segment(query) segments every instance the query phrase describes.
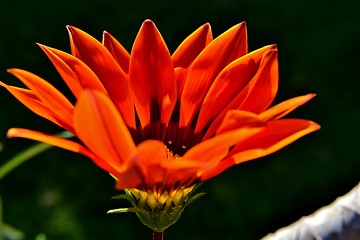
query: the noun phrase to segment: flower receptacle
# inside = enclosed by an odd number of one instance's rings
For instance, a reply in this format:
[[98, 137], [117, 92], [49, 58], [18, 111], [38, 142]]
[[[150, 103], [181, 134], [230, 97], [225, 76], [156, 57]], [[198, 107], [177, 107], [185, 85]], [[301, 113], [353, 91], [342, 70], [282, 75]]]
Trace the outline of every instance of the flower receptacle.
[[163, 192], [144, 191], [136, 189], [126, 189], [125, 194], [113, 197], [119, 199], [125, 199], [131, 202], [133, 206], [132, 208], [121, 208], [108, 211], [108, 213], [112, 213], [135, 212], [142, 223], [156, 232], [162, 232], [177, 221], [180, 217], [184, 209], [187, 205], [205, 194], [204, 192], [193, 195], [194, 189], [197, 187], [194, 186], [185, 188], [184, 187], [174, 190], [169, 193], [167, 191]]

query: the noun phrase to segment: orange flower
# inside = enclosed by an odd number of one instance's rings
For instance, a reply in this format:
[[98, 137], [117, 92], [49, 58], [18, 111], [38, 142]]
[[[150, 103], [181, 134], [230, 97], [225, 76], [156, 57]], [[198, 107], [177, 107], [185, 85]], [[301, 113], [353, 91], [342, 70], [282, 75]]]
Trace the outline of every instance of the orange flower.
[[152, 21], [145, 20], [135, 40], [130, 54], [109, 33], [104, 32], [102, 44], [86, 33], [74, 27], [68, 26], [71, 43], [71, 54], [39, 44], [40, 48], [44, 51], [76, 98], [75, 106], [47, 81], [27, 71], [12, 68], [8, 71], [22, 81], [29, 89], [20, 88], [1, 83], [4, 87], [33, 112], [51, 121], [75, 135], [81, 143], [34, 131], [16, 128], [9, 130], [8, 136], [28, 138], [48, 143], [65, 149], [83, 154], [92, 159], [98, 166], [112, 174], [117, 179], [116, 188], [121, 189], [134, 189], [133, 194], [143, 191], [149, 194], [159, 202], [162, 196], [176, 192], [186, 195], [195, 185], [219, 174], [231, 166], [267, 155], [276, 151], [305, 135], [319, 129], [319, 125], [311, 121], [298, 119], [280, 119], [285, 115], [314, 97], [314, 93], [291, 99], [269, 108], [275, 97], [278, 86], [278, 65], [276, 45], [270, 45], [248, 53], [246, 25], [241, 23], [233, 27], [213, 40], [209, 23], [203, 25], [183, 41], [171, 56], [160, 33]]

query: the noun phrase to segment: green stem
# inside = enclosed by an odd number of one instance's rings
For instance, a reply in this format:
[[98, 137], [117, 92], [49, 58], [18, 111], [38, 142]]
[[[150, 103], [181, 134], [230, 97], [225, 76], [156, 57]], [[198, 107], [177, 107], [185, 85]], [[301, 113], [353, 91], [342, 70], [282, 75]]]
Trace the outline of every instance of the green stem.
[[[29, 159], [39, 154], [52, 147], [54, 146], [48, 144], [42, 143], [37, 143], [25, 150], [17, 154], [0, 167], [0, 180], [4, 177], [10, 172], [17, 167]], [[72, 134], [68, 132], [64, 132], [57, 135], [57, 136], [65, 138], [68, 138], [72, 136]]]
[[23, 151], [16, 155], [3, 165], [0, 169], [0, 180], [4, 177], [10, 172], [17, 167], [32, 157], [52, 147], [53, 146], [43, 143], [38, 143]]
[[4, 233], [3, 235], [4, 231], [3, 216], [2, 209], [3, 211], [2, 206], [2, 200], [0, 196], [0, 240], [4, 240]]
[[154, 231], [153, 233], [153, 237], [152, 240], [163, 240], [163, 238], [164, 232], [158, 232]]

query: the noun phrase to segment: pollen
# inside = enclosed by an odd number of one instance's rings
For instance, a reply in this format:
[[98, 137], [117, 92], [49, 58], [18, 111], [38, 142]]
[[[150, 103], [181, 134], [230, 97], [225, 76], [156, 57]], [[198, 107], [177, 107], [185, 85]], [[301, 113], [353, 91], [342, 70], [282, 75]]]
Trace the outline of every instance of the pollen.
[[182, 158], [177, 154], [175, 154], [165, 146], [165, 157], [170, 160], [179, 160]]

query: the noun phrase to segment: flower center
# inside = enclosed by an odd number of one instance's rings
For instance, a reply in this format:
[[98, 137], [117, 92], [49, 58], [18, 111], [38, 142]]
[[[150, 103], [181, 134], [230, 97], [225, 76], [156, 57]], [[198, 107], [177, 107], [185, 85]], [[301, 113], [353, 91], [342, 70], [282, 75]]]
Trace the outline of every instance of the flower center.
[[195, 133], [194, 128], [189, 126], [183, 127], [179, 127], [179, 123], [170, 122], [167, 127], [159, 122], [152, 122], [144, 127], [138, 126], [137, 129], [129, 129], [133, 139], [136, 145], [146, 140], [151, 139], [162, 141], [173, 154], [181, 157], [192, 147], [197, 144], [201, 142], [203, 138], [203, 133], [201, 132]]

